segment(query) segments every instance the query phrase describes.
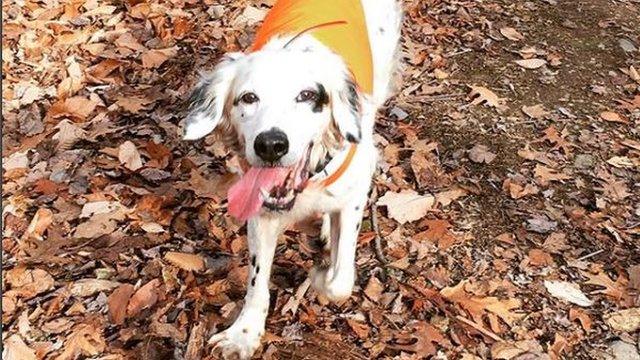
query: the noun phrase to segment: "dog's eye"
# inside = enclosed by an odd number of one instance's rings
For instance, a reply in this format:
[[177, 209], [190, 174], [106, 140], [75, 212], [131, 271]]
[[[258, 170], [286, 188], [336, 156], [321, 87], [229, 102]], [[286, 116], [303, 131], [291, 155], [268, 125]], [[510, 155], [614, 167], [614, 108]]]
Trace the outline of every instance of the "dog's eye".
[[302, 90], [296, 98], [297, 103], [298, 102], [303, 102], [314, 101], [316, 100], [318, 95], [315, 91], [309, 90]]
[[242, 102], [246, 104], [251, 104], [255, 103], [260, 100], [259, 99], [255, 93], [252, 93], [251, 92], [243, 94], [240, 99], [241, 101]]

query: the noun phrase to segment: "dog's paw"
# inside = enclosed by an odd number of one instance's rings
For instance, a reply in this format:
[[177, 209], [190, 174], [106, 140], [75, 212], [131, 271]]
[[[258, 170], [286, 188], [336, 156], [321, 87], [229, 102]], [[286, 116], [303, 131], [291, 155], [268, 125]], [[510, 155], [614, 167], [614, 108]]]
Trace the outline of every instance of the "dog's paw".
[[351, 296], [353, 288], [354, 280], [353, 276], [336, 276], [332, 267], [326, 268], [326, 269], [314, 267], [311, 272], [310, 276], [312, 281], [312, 286], [316, 292], [333, 302], [338, 302], [346, 300]]
[[223, 359], [230, 360], [245, 360], [251, 358], [260, 345], [260, 340], [263, 333], [251, 329], [251, 327], [245, 324], [235, 324], [226, 330], [220, 333], [213, 335], [209, 340], [209, 344], [213, 346], [213, 351], [219, 353]]

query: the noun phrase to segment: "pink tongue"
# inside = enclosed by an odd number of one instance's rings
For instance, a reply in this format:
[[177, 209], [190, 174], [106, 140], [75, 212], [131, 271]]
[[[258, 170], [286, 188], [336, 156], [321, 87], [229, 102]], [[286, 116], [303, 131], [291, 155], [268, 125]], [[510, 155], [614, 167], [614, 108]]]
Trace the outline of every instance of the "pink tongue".
[[251, 167], [238, 182], [231, 187], [228, 192], [228, 210], [231, 215], [242, 221], [245, 221], [259, 212], [264, 200], [259, 189], [263, 189], [268, 192], [285, 181], [287, 176], [291, 170], [290, 168], [276, 167]]

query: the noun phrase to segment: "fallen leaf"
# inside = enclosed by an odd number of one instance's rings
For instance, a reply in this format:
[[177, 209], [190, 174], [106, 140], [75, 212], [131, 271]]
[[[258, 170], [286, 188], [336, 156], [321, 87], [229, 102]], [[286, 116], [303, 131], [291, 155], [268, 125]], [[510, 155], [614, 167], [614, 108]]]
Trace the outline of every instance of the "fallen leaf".
[[64, 351], [54, 360], [71, 360], [79, 358], [83, 358], [92, 357], [101, 353], [104, 351], [106, 346], [100, 330], [94, 326], [89, 324], [80, 324], [74, 328], [72, 333], [67, 339], [63, 347]]
[[549, 114], [542, 104], [536, 104], [538, 105], [528, 106], [523, 106], [522, 109], [523, 113], [524, 113], [528, 116], [533, 119], [540, 119]]
[[135, 290], [133, 286], [129, 284], [122, 284], [112, 292], [107, 301], [109, 316], [111, 322], [116, 325], [120, 325], [123, 324], [126, 318], [127, 312], [126, 312], [129, 301]]
[[469, 152], [469, 157], [473, 162], [490, 164], [496, 158], [495, 154], [490, 152], [488, 147], [484, 145], [480, 145], [478, 144], [473, 147]]
[[569, 311], [569, 319], [572, 321], [578, 320], [585, 331], [590, 331], [592, 327], [592, 322], [591, 318], [585, 311], [578, 308], [576, 308], [572, 307]]
[[384, 290], [384, 285], [378, 280], [376, 276], [371, 276], [364, 291], [368, 298], [377, 303], [379, 300]]
[[436, 202], [444, 207], [448, 206], [454, 201], [464, 196], [466, 196], [468, 192], [465, 190], [460, 188], [456, 188], [451, 190], [440, 192], [435, 195]]
[[422, 241], [425, 240], [437, 245], [439, 249], [445, 250], [457, 242], [458, 242], [458, 238], [450, 231], [451, 225], [447, 220], [434, 219], [432, 220], [425, 220], [420, 224], [427, 226], [427, 230], [415, 235], [414, 239]]
[[594, 274], [584, 271], [581, 273], [589, 279], [585, 284], [597, 285], [602, 287], [605, 289], [596, 291], [593, 293], [601, 293], [606, 295], [616, 300], [620, 300], [624, 295], [626, 291], [628, 280], [622, 276], [619, 276], [617, 280], [613, 281], [608, 275], [603, 272], [601, 272]]
[[406, 329], [401, 331], [401, 337], [397, 340], [395, 344], [388, 344], [387, 347], [393, 349], [415, 353], [417, 358], [421, 359], [430, 358], [436, 354], [437, 349], [435, 345], [439, 345], [445, 348], [451, 347], [451, 344], [435, 326], [423, 321], [413, 321], [407, 325]]
[[494, 92], [490, 90], [485, 87], [479, 86], [470, 86], [471, 90], [469, 94], [469, 98], [472, 99], [471, 105], [477, 105], [484, 104], [487, 106], [493, 107], [501, 110], [504, 106], [504, 99], [498, 97]]
[[27, 230], [28, 235], [39, 240], [42, 240], [44, 233], [53, 222], [53, 213], [50, 209], [44, 208], [40, 208], [35, 214]]
[[101, 279], [88, 278], [86, 279], [81, 279], [73, 282], [70, 288], [70, 293], [75, 296], [80, 297], [88, 297], [93, 295], [99, 292], [104, 292], [109, 291], [121, 285], [119, 282], [112, 281]]
[[72, 148], [75, 144], [81, 140], [86, 140], [87, 133], [82, 127], [75, 123], [67, 119], [63, 119], [54, 127], [59, 131], [51, 138], [58, 141], [57, 149], [62, 150], [67, 150]]
[[423, 196], [412, 190], [404, 190], [399, 193], [390, 191], [386, 192], [384, 196], [378, 199], [377, 204], [381, 206], [386, 206], [390, 217], [402, 224], [420, 219], [426, 215], [428, 211], [432, 208], [435, 202], [435, 197], [428, 195]]
[[547, 64], [547, 60], [534, 58], [533, 59], [529, 59], [515, 60], [514, 62], [518, 65], [526, 69], [537, 69]]
[[538, 183], [543, 186], [546, 186], [555, 181], [559, 181], [568, 180], [572, 178], [570, 176], [551, 168], [538, 164], [537, 164], [534, 170], [534, 175]]
[[76, 121], [83, 122], [91, 115], [97, 106], [99, 104], [91, 99], [81, 96], [76, 96], [55, 102], [49, 109], [48, 114], [54, 118], [68, 117]]
[[511, 298], [502, 300], [496, 297], [481, 297], [472, 295], [465, 290], [469, 280], [463, 280], [458, 285], [451, 287], [446, 287], [440, 291], [441, 295], [450, 301], [457, 304], [462, 308], [467, 311], [475, 322], [480, 325], [484, 324], [484, 317], [487, 317], [492, 330], [497, 333], [501, 332], [498, 319], [501, 319], [510, 326], [514, 325], [516, 321], [522, 318], [525, 314], [513, 312], [521, 306], [521, 301], [516, 298]]
[[[492, 345], [491, 350], [491, 359], [502, 359], [506, 360], [517, 359], [521, 359], [520, 355], [524, 355], [521, 358], [526, 359], [526, 355], [532, 356], [537, 355], [542, 355], [544, 352], [543, 347], [535, 340], [523, 340], [510, 343], [512, 342], [497, 342]], [[544, 356], [536, 356], [535, 359], [544, 359]]]
[[52, 289], [54, 286], [54, 279], [49, 273], [41, 269], [27, 269], [23, 267], [17, 267], [5, 272], [4, 273], [4, 278], [11, 287], [11, 293], [26, 299], [30, 299], [42, 293]]
[[637, 166], [631, 159], [626, 156], [615, 156], [606, 161], [608, 162], [607, 163], [617, 168], [633, 168]]
[[3, 341], [2, 360], [37, 360], [36, 354], [34, 350], [25, 344], [25, 343], [19, 335], [13, 334]]
[[544, 284], [547, 290], [553, 296], [579, 306], [588, 307], [593, 305], [593, 301], [587, 298], [585, 294], [581, 291], [578, 285], [564, 281], [549, 281], [545, 280]]
[[198, 255], [192, 254], [183, 253], [175, 252], [169, 252], [165, 254], [165, 260], [166, 260], [175, 266], [187, 271], [200, 271], [204, 270], [204, 261], [202, 257]]
[[640, 308], [636, 307], [617, 311], [604, 315], [604, 319], [607, 325], [616, 331], [620, 331], [627, 332], [631, 334], [640, 329]]
[[358, 338], [363, 339], [367, 339], [370, 333], [370, 328], [366, 323], [362, 322], [352, 319], [348, 318], [347, 323], [352, 330], [357, 336]]
[[133, 295], [129, 301], [127, 308], [127, 316], [135, 316], [139, 313], [144, 309], [152, 307], [158, 301], [159, 293], [160, 281], [157, 279], [153, 279], [138, 289]]
[[600, 118], [608, 122], [618, 123], [625, 124], [629, 124], [629, 120], [616, 112], [607, 111], [605, 112], [600, 113]]
[[143, 166], [141, 156], [135, 145], [132, 141], [127, 141], [120, 145], [118, 153], [118, 159], [128, 170], [135, 171], [139, 169]]
[[171, 48], [161, 49], [155, 49], [149, 50], [143, 53], [141, 57], [143, 68], [156, 68], [161, 66], [165, 62], [176, 55], [178, 50], [176, 46]]
[[504, 27], [500, 29], [500, 33], [508, 39], [514, 41], [520, 41], [524, 39], [524, 36], [514, 28], [510, 27]]

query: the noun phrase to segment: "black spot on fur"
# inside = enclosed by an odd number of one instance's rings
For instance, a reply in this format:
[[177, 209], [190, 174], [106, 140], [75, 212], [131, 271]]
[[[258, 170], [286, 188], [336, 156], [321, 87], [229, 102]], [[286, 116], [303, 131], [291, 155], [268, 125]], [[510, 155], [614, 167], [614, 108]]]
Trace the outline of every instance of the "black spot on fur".
[[359, 205], [358, 207], [357, 205], [355, 208], [355, 211], [359, 211], [360, 209]]
[[188, 119], [199, 113], [204, 113], [208, 116], [215, 117], [214, 109], [215, 99], [214, 94], [209, 94], [211, 85], [215, 79], [209, 78], [203, 78], [196, 86], [193, 90], [188, 99], [188, 108], [190, 112], [190, 115], [187, 119], [187, 124], [190, 120]]
[[360, 229], [361, 224], [359, 223], [357, 223], [356, 227], [356, 231], [359, 231]]
[[359, 143], [359, 139], [356, 138], [353, 134], [349, 133], [347, 133], [346, 136], [347, 141], [353, 143]]
[[380, 33], [383, 34], [385, 33], [385, 29], [382, 27], [380, 27], [379, 30]]
[[317, 83], [316, 85], [317, 89], [317, 97], [313, 104], [312, 111], [315, 113], [322, 112], [324, 108], [329, 102], [329, 97], [327, 92], [325, 88], [322, 84]]
[[254, 278], [256, 277], [252, 278], [251, 282], [251, 286], [255, 286], [256, 278]]
[[247, 328], [243, 328], [242, 331], [242, 332], [246, 334], [247, 332], [248, 334], [248, 329]]
[[255, 267], [256, 263], [256, 255], [253, 255], [251, 258], [251, 265]]
[[260, 270], [260, 266], [258, 265], [256, 268], [256, 269], [255, 273], [258, 274]]

